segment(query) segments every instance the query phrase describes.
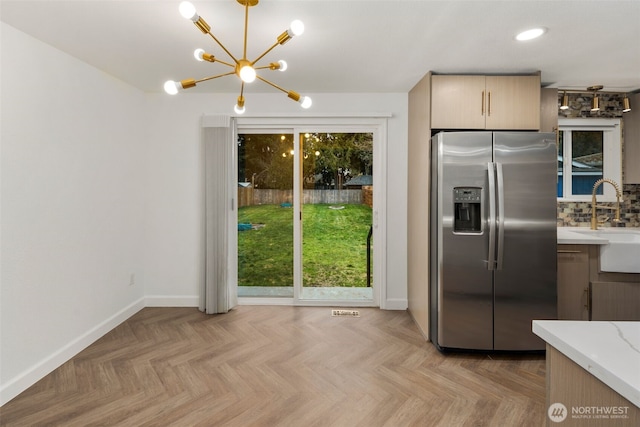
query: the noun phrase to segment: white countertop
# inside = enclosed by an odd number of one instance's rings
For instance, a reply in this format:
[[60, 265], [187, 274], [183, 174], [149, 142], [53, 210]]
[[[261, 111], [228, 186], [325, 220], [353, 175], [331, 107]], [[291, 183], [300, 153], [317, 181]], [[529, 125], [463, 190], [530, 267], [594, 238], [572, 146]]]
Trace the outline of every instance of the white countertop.
[[533, 320], [533, 332], [559, 351], [638, 407], [640, 408], [640, 322], [569, 321]]
[[557, 227], [557, 244], [590, 244], [601, 245], [609, 243], [608, 239], [581, 233], [574, 231], [575, 227]]

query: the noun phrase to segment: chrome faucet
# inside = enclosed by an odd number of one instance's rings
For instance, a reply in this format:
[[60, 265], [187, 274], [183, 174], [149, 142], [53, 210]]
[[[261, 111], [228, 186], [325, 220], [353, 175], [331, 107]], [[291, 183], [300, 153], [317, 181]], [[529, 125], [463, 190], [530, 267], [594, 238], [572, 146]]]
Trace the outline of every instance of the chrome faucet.
[[[617, 223], [620, 222], [620, 200], [622, 196], [619, 186], [616, 182], [607, 178], [603, 178], [596, 181], [593, 188], [592, 195], [591, 227], [592, 230], [597, 230], [598, 222], [597, 220], [596, 209], [599, 208], [615, 210], [615, 219], [612, 221]], [[616, 194], [616, 206], [614, 207], [601, 205], [597, 205], [596, 194], [598, 187], [606, 182], [614, 186]]]

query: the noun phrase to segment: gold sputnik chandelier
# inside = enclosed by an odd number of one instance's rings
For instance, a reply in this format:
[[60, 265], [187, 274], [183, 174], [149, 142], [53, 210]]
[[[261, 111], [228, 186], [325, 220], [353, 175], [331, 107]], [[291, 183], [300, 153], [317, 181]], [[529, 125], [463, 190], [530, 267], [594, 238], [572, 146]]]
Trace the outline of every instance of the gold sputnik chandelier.
[[283, 45], [293, 37], [302, 34], [304, 30], [304, 24], [298, 20], [294, 20], [288, 29], [278, 36], [276, 42], [254, 60], [247, 60], [247, 36], [249, 8], [258, 4], [259, 0], [237, 0], [245, 9], [244, 34], [244, 45], [242, 59], [237, 59], [211, 32], [211, 27], [198, 15], [194, 6], [189, 1], [183, 1], [179, 7], [180, 14], [186, 19], [190, 19], [201, 32], [210, 36], [220, 46], [233, 62], [228, 62], [218, 59], [212, 54], [206, 52], [202, 49], [195, 49], [194, 56], [198, 61], [217, 62], [233, 69], [228, 72], [203, 78], [198, 80], [192, 79], [187, 79], [179, 81], [167, 81], [164, 85], [165, 91], [170, 94], [176, 94], [179, 90], [194, 87], [198, 83], [234, 74], [241, 80], [240, 94], [234, 109], [237, 114], [245, 113], [245, 104], [244, 91], [245, 83], [249, 84], [258, 79], [287, 94], [288, 97], [301, 104], [304, 109], [309, 108], [312, 103], [311, 98], [301, 95], [295, 91], [287, 90], [258, 75], [256, 71], [265, 69], [285, 71], [287, 67], [286, 62], [281, 60], [262, 66], [256, 66], [259, 61], [278, 45]]

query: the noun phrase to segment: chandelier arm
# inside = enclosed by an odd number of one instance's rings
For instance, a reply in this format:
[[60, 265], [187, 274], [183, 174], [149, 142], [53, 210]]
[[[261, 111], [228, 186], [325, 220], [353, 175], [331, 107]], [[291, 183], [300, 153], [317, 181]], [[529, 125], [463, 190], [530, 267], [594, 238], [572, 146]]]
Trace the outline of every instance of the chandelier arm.
[[203, 78], [198, 80], [195, 80], [195, 83], [200, 83], [206, 81], [212, 80], [218, 78], [230, 75], [234, 75], [235, 73], [235, 71], [231, 71], [233, 72], [230, 72], [222, 74], [212, 76]]
[[[256, 76], [257, 78], [271, 86], [287, 94], [288, 97], [293, 100], [297, 102], [300, 102], [302, 98], [300, 94], [294, 91], [288, 91], [266, 79], [263, 78], [259, 76]], [[303, 106], [303, 108], [309, 108], [304, 106]]]
[[245, 4], [245, 12], [244, 33], [244, 37], [243, 46], [244, 44], [243, 51], [243, 59], [245, 59], [246, 61], [247, 43], [248, 22], [249, 8], [249, 2], [248, 0]]
[[[207, 32], [213, 39], [231, 58], [236, 64], [239, 62], [229, 51], [211, 32]], [[222, 61], [217, 61], [220, 62]]]
[[222, 61], [217, 58], [215, 60], [216, 63], [220, 63], [233, 68], [235, 69], [236, 66], [233, 64], [223, 61]]
[[266, 55], [277, 46], [281, 43], [277, 42], [276, 42], [263, 53], [253, 61], [250, 63], [254, 64], [256, 63]]
[[269, 69], [274, 70], [274, 69], [271, 64], [267, 65], [258, 67], [254, 67], [255, 70], [258, 71], [256, 70]]
[[256, 77], [260, 80], [283, 92], [285, 93], [289, 93], [290, 92], [273, 83], [268, 80], [263, 78], [258, 75]]

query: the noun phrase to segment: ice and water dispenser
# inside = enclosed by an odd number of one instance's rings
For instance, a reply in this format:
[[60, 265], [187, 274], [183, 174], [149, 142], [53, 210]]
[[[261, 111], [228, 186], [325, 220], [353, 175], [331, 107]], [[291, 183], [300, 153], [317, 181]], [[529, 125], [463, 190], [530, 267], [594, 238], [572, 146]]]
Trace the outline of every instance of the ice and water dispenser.
[[481, 199], [481, 188], [477, 187], [455, 187], [453, 190], [454, 212], [454, 232], [461, 233], [482, 233]]

